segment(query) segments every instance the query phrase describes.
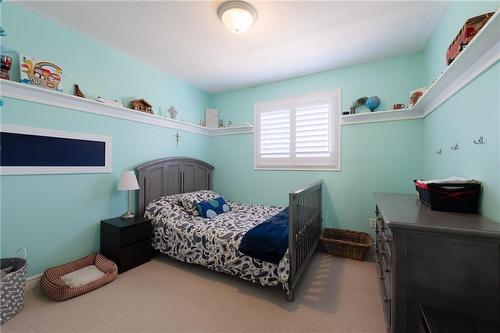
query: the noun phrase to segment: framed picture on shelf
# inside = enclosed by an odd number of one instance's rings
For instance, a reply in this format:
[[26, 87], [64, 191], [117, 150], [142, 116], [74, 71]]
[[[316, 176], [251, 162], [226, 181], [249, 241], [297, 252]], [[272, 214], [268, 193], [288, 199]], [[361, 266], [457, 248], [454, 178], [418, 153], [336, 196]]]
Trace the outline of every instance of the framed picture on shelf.
[[205, 111], [205, 123], [207, 128], [218, 128], [219, 126], [219, 113], [218, 109], [210, 108], [206, 108]]

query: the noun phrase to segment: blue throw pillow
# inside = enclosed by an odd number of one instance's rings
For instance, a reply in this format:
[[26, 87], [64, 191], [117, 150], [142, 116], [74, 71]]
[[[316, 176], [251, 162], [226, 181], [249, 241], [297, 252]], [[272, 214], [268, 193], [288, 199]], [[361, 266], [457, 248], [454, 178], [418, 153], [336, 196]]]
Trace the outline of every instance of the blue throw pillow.
[[219, 197], [215, 199], [211, 199], [204, 201], [202, 201], [196, 204], [196, 207], [200, 215], [204, 218], [212, 218], [220, 214], [228, 212], [230, 209], [229, 205], [226, 202], [223, 197]]

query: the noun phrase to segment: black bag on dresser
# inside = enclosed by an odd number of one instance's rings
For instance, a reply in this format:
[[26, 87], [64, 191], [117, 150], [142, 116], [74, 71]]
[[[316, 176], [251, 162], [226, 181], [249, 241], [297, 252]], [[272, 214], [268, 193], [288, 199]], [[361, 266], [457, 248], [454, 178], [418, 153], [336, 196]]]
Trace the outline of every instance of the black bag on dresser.
[[468, 213], [478, 213], [481, 187], [481, 183], [476, 181], [462, 182], [444, 182], [426, 182], [418, 180], [415, 180], [415, 186], [421, 201], [432, 210]]

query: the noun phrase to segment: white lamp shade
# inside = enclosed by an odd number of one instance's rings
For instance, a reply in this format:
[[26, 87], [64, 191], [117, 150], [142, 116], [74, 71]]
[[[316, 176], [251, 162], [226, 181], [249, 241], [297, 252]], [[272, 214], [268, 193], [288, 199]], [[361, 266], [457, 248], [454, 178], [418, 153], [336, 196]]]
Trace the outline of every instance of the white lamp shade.
[[119, 181], [117, 191], [135, 190], [139, 189], [139, 185], [135, 174], [134, 171], [126, 171], [122, 173], [122, 174]]

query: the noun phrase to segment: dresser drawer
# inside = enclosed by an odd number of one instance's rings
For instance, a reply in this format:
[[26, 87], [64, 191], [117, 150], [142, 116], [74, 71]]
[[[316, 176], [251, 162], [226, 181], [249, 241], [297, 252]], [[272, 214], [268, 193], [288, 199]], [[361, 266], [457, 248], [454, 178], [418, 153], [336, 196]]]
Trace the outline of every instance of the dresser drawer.
[[144, 263], [151, 260], [151, 255], [152, 250], [151, 245], [151, 241], [147, 240], [133, 245], [122, 248], [120, 252], [120, 260], [119, 269], [120, 273], [129, 269], [135, 267]]
[[126, 229], [121, 231], [120, 240], [120, 247], [123, 248], [133, 244], [150, 240], [152, 235], [152, 225], [149, 223], [143, 223], [143, 224]]

